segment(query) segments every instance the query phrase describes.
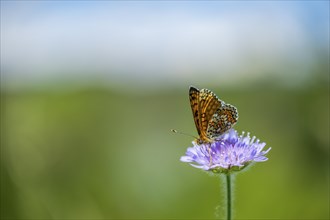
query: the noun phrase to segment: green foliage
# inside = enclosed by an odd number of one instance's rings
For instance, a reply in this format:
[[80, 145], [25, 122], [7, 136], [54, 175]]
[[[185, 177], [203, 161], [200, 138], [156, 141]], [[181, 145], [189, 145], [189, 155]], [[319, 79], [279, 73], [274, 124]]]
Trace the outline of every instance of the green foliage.
[[[169, 131], [173, 128], [196, 135], [186, 90], [148, 93], [143, 95], [116, 92], [98, 87], [88, 87], [74, 90], [57, 89], [53, 90], [12, 92], [2, 91], [1, 142], [1, 217], [19, 219], [42, 219], [163, 218], [214, 218], [215, 209], [220, 203], [224, 195], [219, 186], [220, 180], [190, 167], [178, 160], [192, 141], [190, 137], [175, 135]], [[271, 147], [268, 162], [255, 165], [249, 171], [237, 176], [234, 198], [234, 217], [248, 219], [264, 219], [268, 218], [289, 219], [316, 219], [327, 218], [329, 213], [329, 170], [328, 166], [329, 162], [329, 100], [326, 86], [292, 90], [268, 88], [225, 90], [210, 87], [219, 97], [237, 107], [240, 117], [235, 129], [248, 131], [267, 143], [266, 148]]]

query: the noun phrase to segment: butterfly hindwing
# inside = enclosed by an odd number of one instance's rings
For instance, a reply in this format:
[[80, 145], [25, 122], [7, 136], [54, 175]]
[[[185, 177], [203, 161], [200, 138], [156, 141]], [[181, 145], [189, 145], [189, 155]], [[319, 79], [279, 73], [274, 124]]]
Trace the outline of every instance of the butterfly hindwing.
[[217, 110], [210, 121], [209, 120], [209, 125], [207, 131], [207, 136], [212, 139], [221, 135], [233, 127], [236, 123], [238, 119], [238, 113], [237, 108], [229, 104], [224, 104], [221, 108], [217, 109]]

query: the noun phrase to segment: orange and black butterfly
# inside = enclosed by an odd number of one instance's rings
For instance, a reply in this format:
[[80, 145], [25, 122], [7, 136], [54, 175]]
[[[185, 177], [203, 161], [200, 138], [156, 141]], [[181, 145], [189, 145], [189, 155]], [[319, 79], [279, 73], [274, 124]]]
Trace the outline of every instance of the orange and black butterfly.
[[197, 130], [199, 137], [196, 141], [198, 144], [204, 143], [208, 143], [212, 142], [216, 138], [221, 135], [227, 131], [235, 125], [238, 119], [238, 113], [236, 107], [226, 103], [218, 98], [213, 92], [207, 89], [202, 89], [200, 90], [192, 86], [190, 86], [189, 93], [190, 103], [193, 115], [194, 120]]

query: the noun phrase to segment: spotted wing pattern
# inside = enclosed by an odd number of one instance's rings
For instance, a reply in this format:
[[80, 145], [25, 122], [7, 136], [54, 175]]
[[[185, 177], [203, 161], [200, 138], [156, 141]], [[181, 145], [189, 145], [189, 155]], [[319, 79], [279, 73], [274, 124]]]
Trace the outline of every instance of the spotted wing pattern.
[[238, 120], [238, 113], [237, 108], [229, 104], [225, 104], [225, 105], [218, 109], [212, 117], [212, 118], [209, 122], [207, 130], [207, 136], [211, 139], [213, 139], [221, 135], [230, 129], [235, 125]]
[[203, 143], [212, 142], [212, 139], [220, 135], [231, 128], [237, 121], [238, 117], [237, 111], [235, 107], [225, 103], [221, 100], [211, 91], [207, 89], [202, 89], [200, 90], [196, 88], [191, 86], [189, 90], [189, 95], [191, 107], [196, 128], [198, 132], [199, 138], [196, 142]]

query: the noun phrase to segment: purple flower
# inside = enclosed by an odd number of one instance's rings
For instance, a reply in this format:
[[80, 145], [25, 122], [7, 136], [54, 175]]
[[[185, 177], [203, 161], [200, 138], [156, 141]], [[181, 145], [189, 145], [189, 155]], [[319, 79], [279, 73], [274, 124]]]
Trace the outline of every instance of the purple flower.
[[192, 166], [217, 173], [227, 173], [231, 171], [238, 171], [244, 168], [252, 162], [262, 162], [268, 160], [268, 158], [264, 156], [269, 152], [271, 148], [269, 148], [265, 151], [262, 151], [266, 144], [267, 143], [261, 143], [254, 135], [251, 139], [248, 132], [245, 137], [244, 132], [239, 137], [237, 133], [234, 129], [230, 129], [228, 132], [217, 138], [214, 142], [210, 143], [204, 143], [199, 145], [193, 141], [194, 146], [187, 149], [186, 155], [181, 157], [180, 161], [190, 163]]

